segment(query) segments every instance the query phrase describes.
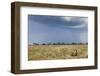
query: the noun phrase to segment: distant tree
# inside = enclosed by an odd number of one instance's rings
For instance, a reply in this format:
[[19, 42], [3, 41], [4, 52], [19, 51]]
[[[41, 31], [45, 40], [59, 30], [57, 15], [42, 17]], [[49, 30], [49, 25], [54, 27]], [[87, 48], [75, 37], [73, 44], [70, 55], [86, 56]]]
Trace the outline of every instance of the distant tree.
[[81, 45], [84, 44], [80, 42], [79, 44]]
[[53, 43], [53, 45], [56, 45], [56, 43]]
[[85, 44], [88, 45], [88, 43]]
[[46, 45], [44, 42], [42, 45]]
[[64, 41], [62, 44], [63, 45], [65, 45]]
[[75, 45], [77, 43], [72, 43], [72, 45]]
[[37, 43], [33, 43], [33, 45], [40, 45]]
[[59, 42], [55, 44], [59, 45], [62, 43]]

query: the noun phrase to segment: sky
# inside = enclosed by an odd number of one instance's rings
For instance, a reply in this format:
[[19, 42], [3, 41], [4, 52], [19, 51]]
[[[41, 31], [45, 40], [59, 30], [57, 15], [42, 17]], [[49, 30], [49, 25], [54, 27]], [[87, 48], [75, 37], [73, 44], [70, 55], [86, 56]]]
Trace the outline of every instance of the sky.
[[88, 41], [88, 17], [83, 17], [67, 16], [53, 16], [37, 15], [29, 15], [28, 18], [28, 44], [39, 43], [37, 44], [48, 43], [59, 43], [57, 42], [64, 43], [62, 42], [67, 43], [78, 43], [82, 42], [83, 43], [87, 43]]

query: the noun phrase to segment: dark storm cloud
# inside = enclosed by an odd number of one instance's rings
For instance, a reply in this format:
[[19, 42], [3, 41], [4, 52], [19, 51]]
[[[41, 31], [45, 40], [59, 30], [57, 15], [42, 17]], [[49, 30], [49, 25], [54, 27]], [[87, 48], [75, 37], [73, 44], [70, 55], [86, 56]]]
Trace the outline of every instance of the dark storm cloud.
[[[67, 20], [65, 17], [55, 16], [54, 18], [53, 16], [31, 16], [31, 15], [29, 16], [31, 21], [32, 20], [41, 23], [41, 24], [45, 24], [46, 26], [51, 25], [51, 26], [56, 27], [56, 26], [60, 26], [63, 27], [63, 26], [74, 27], [74, 26], [81, 26], [82, 25], [82, 26], [86, 26], [87, 25], [87, 22], [84, 21], [86, 18], [81, 18], [81, 17], [69, 17], [70, 18], [70, 20]], [[62, 25], [64, 25], [62, 26]]]

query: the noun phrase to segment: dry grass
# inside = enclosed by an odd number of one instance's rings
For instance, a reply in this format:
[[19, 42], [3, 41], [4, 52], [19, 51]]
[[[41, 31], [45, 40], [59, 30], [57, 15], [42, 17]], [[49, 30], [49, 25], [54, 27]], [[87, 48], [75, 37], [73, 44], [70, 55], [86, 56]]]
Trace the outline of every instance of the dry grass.
[[87, 58], [88, 56], [88, 49], [87, 45], [32, 45], [34, 46], [29, 46], [28, 55], [28, 60], [47, 60], [62, 59], [72, 59]]

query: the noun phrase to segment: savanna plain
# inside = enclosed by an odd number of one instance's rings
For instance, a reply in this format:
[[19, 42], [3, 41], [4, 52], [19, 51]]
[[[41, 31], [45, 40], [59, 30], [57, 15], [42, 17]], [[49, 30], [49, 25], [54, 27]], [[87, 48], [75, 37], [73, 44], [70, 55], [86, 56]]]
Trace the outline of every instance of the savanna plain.
[[82, 45], [28, 45], [28, 60], [50, 60], [65, 59], [77, 59], [84, 58], [88, 58], [88, 45], [84, 44], [80, 44]]

